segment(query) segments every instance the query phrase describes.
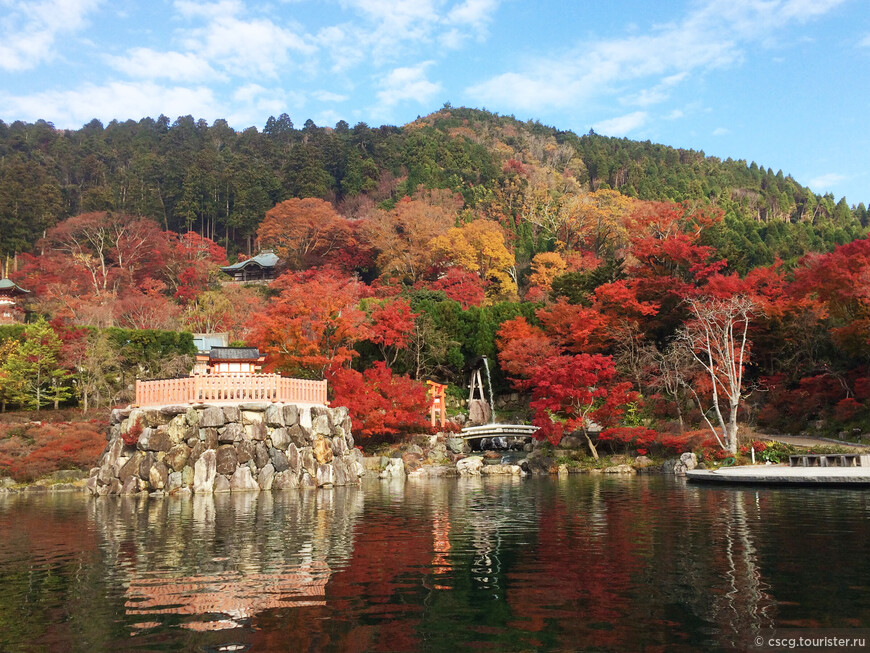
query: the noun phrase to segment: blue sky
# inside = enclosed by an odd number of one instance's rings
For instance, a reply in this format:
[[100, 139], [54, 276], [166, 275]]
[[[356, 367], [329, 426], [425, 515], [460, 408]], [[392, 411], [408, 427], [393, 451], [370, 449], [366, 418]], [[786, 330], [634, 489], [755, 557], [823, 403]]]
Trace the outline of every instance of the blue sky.
[[870, 4], [865, 0], [690, 0], [686, 2], [509, 0], [273, 0], [269, 2], [178, 0], [0, 0], [0, 120], [47, 120], [62, 128], [77, 128], [95, 118], [104, 121], [189, 114], [210, 121], [225, 117], [234, 128], [263, 127], [268, 116], [286, 112], [299, 127], [307, 118], [324, 127], [337, 122], [402, 125], [445, 104], [482, 108], [582, 133], [589, 131], [695, 149], [723, 158], [745, 159], [791, 175], [814, 190], [870, 205]]

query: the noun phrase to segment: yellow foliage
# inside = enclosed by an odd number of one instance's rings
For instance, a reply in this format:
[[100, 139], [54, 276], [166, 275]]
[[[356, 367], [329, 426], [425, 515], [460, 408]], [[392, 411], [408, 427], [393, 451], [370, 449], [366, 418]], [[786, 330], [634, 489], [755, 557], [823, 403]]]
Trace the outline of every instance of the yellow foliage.
[[599, 190], [594, 192], [576, 195], [569, 198], [563, 203], [559, 218], [559, 226], [556, 230], [557, 244], [565, 250], [573, 250], [582, 246], [599, 256], [626, 246], [629, 234], [627, 226], [634, 203], [633, 199], [613, 190]]
[[532, 287], [539, 287], [547, 291], [551, 290], [551, 285], [554, 278], [564, 273], [567, 269], [567, 264], [565, 260], [559, 253], [553, 252], [543, 252], [535, 255], [530, 264], [532, 272], [529, 278], [529, 285]]
[[478, 274], [482, 280], [489, 283], [487, 290], [487, 297], [490, 301], [516, 297], [516, 284], [511, 275], [515, 263], [514, 256], [507, 246], [502, 228], [495, 221], [480, 219], [459, 227], [454, 227], [445, 234], [432, 239], [429, 244], [433, 253], [439, 257]]

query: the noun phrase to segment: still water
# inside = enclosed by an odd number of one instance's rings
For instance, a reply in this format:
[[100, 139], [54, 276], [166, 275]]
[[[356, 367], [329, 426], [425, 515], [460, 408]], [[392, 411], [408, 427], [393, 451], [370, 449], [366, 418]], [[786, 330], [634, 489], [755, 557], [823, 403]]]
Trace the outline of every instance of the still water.
[[751, 489], [694, 486], [668, 477], [573, 477], [566, 479], [486, 479], [407, 482], [367, 481], [362, 488], [142, 500], [64, 496], [0, 495], [0, 651], [384, 651], [527, 650], [678, 651], [744, 649], [759, 630], [770, 628], [870, 628], [870, 491], [811, 488]]

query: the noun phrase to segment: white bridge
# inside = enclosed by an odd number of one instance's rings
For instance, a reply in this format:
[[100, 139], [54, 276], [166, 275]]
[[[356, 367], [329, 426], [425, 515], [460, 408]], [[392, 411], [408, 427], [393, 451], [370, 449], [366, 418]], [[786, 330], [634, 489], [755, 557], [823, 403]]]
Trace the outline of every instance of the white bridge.
[[462, 429], [460, 436], [466, 440], [476, 439], [490, 437], [532, 437], [539, 427], [530, 425], [521, 425], [493, 423], [479, 426], [467, 427]]

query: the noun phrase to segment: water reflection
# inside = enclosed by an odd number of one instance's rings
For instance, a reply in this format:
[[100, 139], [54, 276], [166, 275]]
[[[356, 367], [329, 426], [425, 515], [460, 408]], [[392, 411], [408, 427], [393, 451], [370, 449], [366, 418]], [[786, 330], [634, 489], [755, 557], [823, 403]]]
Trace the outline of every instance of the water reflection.
[[0, 497], [0, 651], [51, 650], [452, 651], [459, 647], [495, 650], [682, 650], [746, 648], [754, 634], [769, 627], [867, 627], [870, 622], [870, 558], [865, 554], [870, 528], [870, 497], [863, 491], [778, 489], [750, 490], [688, 486], [668, 478], [571, 478], [562, 480], [496, 478], [371, 482], [360, 488], [154, 500], [65, 497]]
[[116, 580], [125, 587], [124, 605], [127, 615], [141, 618], [129, 625], [136, 631], [172, 623], [195, 631], [220, 630], [250, 625], [252, 617], [264, 610], [325, 604], [325, 589], [334, 568], [349, 558], [353, 549], [353, 528], [363, 509], [363, 494], [356, 488], [338, 488], [314, 492], [223, 494], [157, 501], [129, 497], [114, 501], [91, 501], [89, 507], [91, 520], [102, 539], [107, 565], [115, 570]]

